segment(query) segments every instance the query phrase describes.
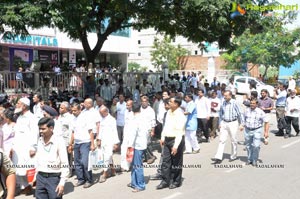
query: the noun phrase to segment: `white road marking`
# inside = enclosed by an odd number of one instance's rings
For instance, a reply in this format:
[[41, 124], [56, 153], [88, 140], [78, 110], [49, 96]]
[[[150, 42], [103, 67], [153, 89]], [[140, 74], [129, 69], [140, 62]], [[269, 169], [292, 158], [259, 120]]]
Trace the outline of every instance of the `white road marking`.
[[[226, 173], [230, 173], [236, 170], [241, 169], [241, 168], [232, 168], [230, 169], [225, 171]], [[242, 168], [245, 166], [247, 165], [244, 163], [242, 164]]]
[[169, 196], [162, 198], [163, 199], [171, 199], [176, 197], [182, 194], [181, 192], [177, 192]]
[[300, 142], [300, 139], [297, 140], [292, 142], [288, 144], [282, 146], [280, 147], [284, 149], [285, 148], [287, 148], [291, 146]]

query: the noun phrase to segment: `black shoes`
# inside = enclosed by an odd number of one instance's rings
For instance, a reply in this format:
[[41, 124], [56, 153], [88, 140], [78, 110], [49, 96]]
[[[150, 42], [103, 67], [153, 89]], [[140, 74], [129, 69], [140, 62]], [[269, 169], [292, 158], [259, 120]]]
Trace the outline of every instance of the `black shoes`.
[[174, 189], [180, 187], [182, 185], [173, 183], [171, 185], [170, 183], [169, 189]]
[[230, 161], [228, 162], [234, 162], [232, 161], [238, 160], [237, 156], [236, 158], [228, 160]]
[[159, 173], [155, 173], [157, 174], [150, 175], [150, 180], [161, 180], [162, 178], [160, 174]]
[[166, 188], [173, 189], [177, 188], [181, 186], [181, 184], [175, 183], [173, 183], [169, 185], [163, 181], [156, 187], [157, 190]]
[[85, 184], [85, 181], [78, 181], [75, 185], [75, 187], [77, 187]]
[[252, 162], [249, 162], [249, 161], [245, 164], [248, 165], [252, 165]]
[[222, 162], [222, 160], [214, 158], [212, 158], [210, 159], [215, 162], [211, 163], [215, 165], [217, 164], [221, 164]]
[[168, 187], [170, 186], [166, 183], [162, 181], [156, 188], [158, 190], [163, 189]]
[[257, 167], [258, 166], [257, 162], [253, 162], [252, 165], [253, 167]]

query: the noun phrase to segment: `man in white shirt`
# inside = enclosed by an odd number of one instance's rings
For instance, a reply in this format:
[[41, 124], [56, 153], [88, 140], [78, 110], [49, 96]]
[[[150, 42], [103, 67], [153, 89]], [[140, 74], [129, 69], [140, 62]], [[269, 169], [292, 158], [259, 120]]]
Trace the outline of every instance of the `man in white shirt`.
[[126, 104], [125, 99], [123, 94], [120, 94], [119, 97], [119, 103], [118, 101], [116, 107], [117, 111], [116, 120], [118, 135], [120, 142], [121, 145], [123, 141], [123, 134], [125, 122], [125, 118]]
[[21, 113], [16, 122], [15, 129], [15, 135], [13, 143], [12, 152], [12, 161], [14, 165], [21, 165], [26, 166], [21, 168], [16, 168], [17, 181], [17, 185], [19, 185], [23, 193], [31, 193], [31, 187], [28, 182], [26, 174], [27, 168], [28, 170], [28, 165], [34, 165], [35, 161], [35, 155], [36, 149], [35, 147], [37, 143], [39, 135], [37, 121], [33, 114], [29, 110], [30, 104], [30, 100], [25, 97], [19, 99], [16, 105], [15, 113]]
[[129, 171], [130, 167], [130, 163], [126, 160], [126, 157], [127, 149], [129, 145], [129, 141], [132, 131], [133, 121], [134, 115], [132, 111], [133, 102], [132, 100], [128, 100], [126, 103], [126, 109], [127, 107], [125, 114], [125, 121], [124, 130], [123, 141], [121, 147], [121, 170], [124, 171]]
[[177, 96], [170, 99], [170, 110], [167, 112], [166, 119], [161, 138], [160, 142], [162, 147], [164, 147], [163, 152], [163, 161], [161, 166], [162, 170], [162, 180], [160, 184], [155, 189], [163, 189], [169, 187], [170, 189], [174, 189], [181, 186], [182, 182], [182, 174], [183, 156], [183, 152], [185, 143], [184, 138], [185, 130], [186, 118], [181, 110], [180, 111], [181, 99]]
[[286, 127], [286, 134], [283, 136], [286, 138], [291, 137], [291, 125], [292, 125], [296, 133], [296, 137], [297, 136], [299, 135], [299, 124], [300, 106], [300, 98], [297, 96], [296, 95], [297, 90], [295, 89], [293, 90], [291, 90], [290, 95], [287, 99], [286, 101], [285, 112], [285, 118], [287, 126]]
[[198, 129], [202, 129], [200, 130], [203, 131], [203, 134], [205, 138], [201, 141], [208, 142], [209, 142], [209, 137], [208, 124], [207, 124], [210, 118], [211, 112], [209, 99], [204, 96], [204, 90], [202, 89], [198, 89], [198, 98], [195, 102], [197, 110], [198, 125]]
[[64, 186], [66, 181], [66, 178], [69, 172], [68, 168], [68, 164], [67, 151], [64, 145], [64, 141], [62, 137], [55, 136], [53, 135], [54, 125], [54, 119], [44, 117], [38, 121], [39, 131], [41, 136], [38, 142], [37, 152], [36, 155], [37, 161], [37, 165], [36, 186], [36, 190], [35, 195], [37, 199], [50, 198], [54, 198], [58, 199], [62, 198], [64, 190]]
[[100, 130], [99, 135], [97, 138], [98, 146], [101, 146], [104, 158], [104, 171], [102, 175], [100, 176], [99, 183], [101, 183], [105, 182], [108, 177], [108, 169], [112, 170], [111, 171], [111, 176], [115, 176], [116, 172], [113, 163], [112, 154], [113, 156], [113, 151], [117, 149], [119, 141], [117, 131], [115, 118], [113, 117], [109, 114], [109, 109], [104, 106], [100, 108], [100, 113], [103, 119], [102, 120], [100, 124]]
[[[73, 115], [69, 113], [70, 107], [69, 103], [67, 101], [63, 101], [60, 105], [59, 112], [60, 114], [55, 125], [54, 130], [54, 135], [58, 136], [63, 138], [66, 148], [67, 149], [69, 145], [71, 139], [72, 131], [72, 125], [74, 118], [74, 116]], [[69, 169], [69, 176], [72, 176], [72, 167], [73, 155], [72, 153], [68, 153], [68, 161], [70, 166]]]
[[152, 164], [155, 161], [156, 157], [157, 156], [154, 156], [152, 152], [151, 139], [154, 135], [154, 130], [156, 125], [155, 114], [154, 110], [149, 106], [149, 99], [147, 96], [143, 96], [141, 99], [142, 104], [141, 105], [141, 115], [144, 119], [145, 117], [145, 124], [144, 124], [147, 129], [148, 133], [149, 131], [148, 138], [148, 146], [144, 153], [145, 157], [146, 160], [148, 164]]
[[145, 128], [144, 122], [142, 122], [145, 118], [141, 116], [140, 112], [141, 110], [141, 106], [139, 103], [135, 103], [132, 108], [132, 112], [134, 113], [132, 129], [132, 132], [129, 139], [127, 153], [131, 152], [130, 151], [130, 147], [134, 149], [132, 164], [131, 180], [130, 187], [133, 188], [132, 192], [136, 193], [145, 190], [146, 183], [145, 182], [144, 177], [143, 164], [143, 160], [142, 156], [144, 151], [147, 147], [148, 130], [149, 129]]
[[99, 129], [101, 117], [98, 111], [97, 112], [93, 106], [93, 100], [91, 98], [87, 98], [86, 100], [85, 98], [84, 105], [85, 109], [83, 111], [84, 114], [86, 114], [86, 119], [92, 121], [94, 124], [93, 133], [95, 134], [95, 138], [99, 133]]
[[[72, 112], [75, 117], [73, 121], [72, 127], [72, 131], [71, 140], [69, 144], [68, 150], [69, 154], [74, 149], [74, 157], [75, 171], [77, 176], [78, 182], [74, 186], [79, 186], [84, 185], [83, 188], [88, 188], [92, 185], [93, 181], [92, 176], [92, 171], [88, 171], [88, 165], [89, 151], [95, 151], [94, 140], [94, 135], [93, 131], [95, 124], [91, 121], [86, 118], [86, 114], [82, 113], [80, 104], [72, 104], [71, 108]], [[74, 147], [73, 146], [74, 143]]]

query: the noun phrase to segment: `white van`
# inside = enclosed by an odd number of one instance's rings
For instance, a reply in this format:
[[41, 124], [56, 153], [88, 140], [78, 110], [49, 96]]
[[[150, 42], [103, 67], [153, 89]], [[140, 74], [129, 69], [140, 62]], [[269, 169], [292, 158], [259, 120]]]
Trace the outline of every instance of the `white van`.
[[234, 79], [234, 84], [237, 93], [245, 94], [249, 94], [250, 92], [250, 87], [249, 89], [250, 82], [254, 82], [256, 86], [256, 89], [258, 93], [259, 96], [262, 89], [266, 89], [269, 93], [269, 96], [272, 97], [274, 92], [274, 87], [270, 85], [268, 85], [262, 82], [256, 78], [247, 76], [235, 76]]

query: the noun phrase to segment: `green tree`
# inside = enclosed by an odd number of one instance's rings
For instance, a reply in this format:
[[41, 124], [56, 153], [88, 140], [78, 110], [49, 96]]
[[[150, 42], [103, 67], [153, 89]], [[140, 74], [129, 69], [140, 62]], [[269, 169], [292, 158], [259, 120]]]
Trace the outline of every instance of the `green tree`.
[[251, 33], [250, 29], [248, 29], [240, 36], [233, 39], [234, 50], [224, 54], [221, 56], [226, 60], [228, 68], [233, 68], [240, 69], [244, 63], [251, 63], [254, 65], [264, 65], [265, 69], [263, 75], [265, 77], [270, 67], [274, 67], [279, 68], [280, 65], [286, 66], [288, 67], [298, 59], [299, 59], [299, 53], [297, 53], [297, 47], [299, 47], [300, 28], [292, 30], [287, 30], [285, 27], [287, 21], [285, 20], [290, 17], [286, 16], [276, 17], [273, 16], [269, 17], [264, 17], [261, 21], [262, 26], [263, 24], [263, 29], [260, 33], [254, 34]]
[[[51, 18], [48, 12], [49, 4], [48, 0], [1, 0], [0, 5], [0, 33], [7, 33], [2, 36], [12, 37], [15, 34], [19, 34], [24, 35], [28, 34], [27, 27], [35, 28], [39, 28], [45, 26], [50, 26], [51, 22]], [[6, 31], [7, 28], [10, 31]]]
[[159, 68], [166, 62], [168, 65], [168, 67], [170, 71], [174, 70], [179, 69], [180, 66], [178, 60], [181, 56], [184, 56], [188, 54], [188, 51], [180, 46], [181, 45], [173, 46], [171, 42], [172, 40], [170, 36], [164, 36], [164, 37], [161, 41], [157, 38], [154, 39], [153, 48], [154, 50], [151, 51], [151, 60], [153, 64], [156, 69], [160, 70], [163, 68]]
[[[230, 18], [232, 0], [154, 0], [60, 0], [3, 0], [0, 9], [0, 27], [8, 26], [12, 28], [12, 32], [26, 34], [28, 26], [35, 28], [45, 26], [53, 26], [57, 27], [62, 31], [68, 34], [71, 39], [80, 40], [84, 50], [87, 62], [93, 62], [100, 51], [104, 43], [112, 33], [131, 27], [138, 29], [153, 27], [157, 29], [157, 31], [166, 33], [172, 36], [181, 35], [195, 42], [200, 42], [204, 41], [211, 42], [218, 41], [220, 48], [229, 47], [232, 35], [241, 35], [245, 29], [251, 27], [256, 27], [259, 12], [251, 12], [241, 17]], [[92, 33], [97, 34], [97, 41], [91, 45], [88, 41], [88, 35]], [[251, 0], [247, 0], [242, 2], [244, 4], [253, 2]]]
[[140, 70], [141, 69], [141, 65], [135, 62], [131, 62], [129, 63], [128, 64], [128, 71], [131, 72], [135, 72]]

